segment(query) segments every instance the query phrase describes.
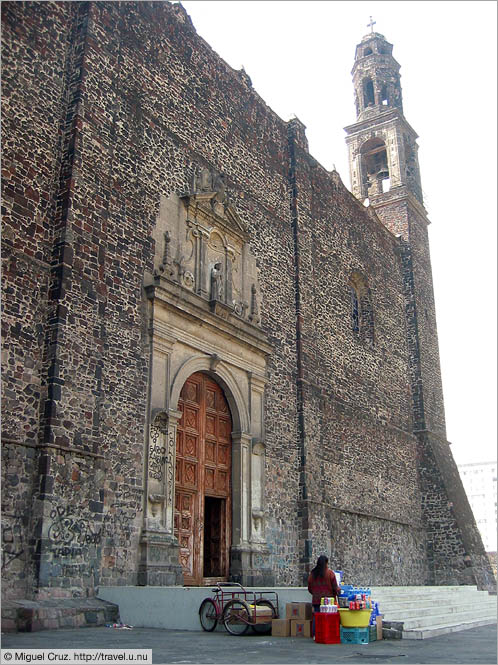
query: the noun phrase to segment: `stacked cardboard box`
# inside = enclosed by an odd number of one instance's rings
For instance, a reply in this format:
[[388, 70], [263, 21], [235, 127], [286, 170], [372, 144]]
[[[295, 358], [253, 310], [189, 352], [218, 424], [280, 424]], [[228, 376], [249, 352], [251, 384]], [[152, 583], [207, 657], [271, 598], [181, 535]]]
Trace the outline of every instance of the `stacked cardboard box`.
[[292, 602], [286, 604], [286, 612], [285, 619], [274, 619], [272, 622], [272, 636], [281, 636], [286, 637], [290, 636], [297, 637], [311, 637], [312, 613], [312, 604], [305, 602]]
[[376, 617], [377, 641], [378, 640], [382, 640], [383, 638], [383, 620], [381, 615], [380, 615]]
[[289, 619], [274, 619], [272, 622], [272, 636], [289, 637], [291, 628], [289, 623], [291, 623]]

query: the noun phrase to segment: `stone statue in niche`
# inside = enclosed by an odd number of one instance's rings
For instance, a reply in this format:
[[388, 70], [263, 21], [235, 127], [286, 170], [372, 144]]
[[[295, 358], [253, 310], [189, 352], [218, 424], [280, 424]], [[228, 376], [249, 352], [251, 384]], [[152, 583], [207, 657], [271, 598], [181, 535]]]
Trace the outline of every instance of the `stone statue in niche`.
[[214, 212], [220, 215], [224, 215], [225, 205], [228, 201], [227, 197], [225, 179], [225, 174], [212, 171], [207, 168], [203, 168], [198, 174], [194, 175], [193, 184], [193, 189], [194, 193], [212, 192], [215, 194], [211, 199], [211, 205]]
[[213, 189], [216, 193], [214, 200], [222, 204], [224, 204], [227, 200], [225, 179], [225, 175], [223, 173], [219, 174], [213, 174]]
[[211, 300], [216, 300], [221, 301], [223, 294], [223, 274], [222, 265], [219, 261], [213, 267], [211, 273]]
[[212, 188], [212, 175], [209, 169], [205, 168], [201, 170], [199, 178], [199, 189], [202, 191], [210, 191]]
[[224, 174], [215, 172], [207, 168], [202, 168], [199, 173], [194, 175], [193, 188], [194, 192], [216, 192], [220, 195], [218, 198], [222, 203], [224, 200], [225, 185], [224, 178], [225, 178]]

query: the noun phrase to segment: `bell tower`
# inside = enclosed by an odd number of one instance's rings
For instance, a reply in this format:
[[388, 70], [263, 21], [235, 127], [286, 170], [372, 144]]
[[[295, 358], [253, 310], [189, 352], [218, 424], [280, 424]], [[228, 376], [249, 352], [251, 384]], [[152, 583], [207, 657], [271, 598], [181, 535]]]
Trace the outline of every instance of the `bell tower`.
[[419, 478], [427, 540], [426, 554], [430, 573], [429, 584], [462, 584], [477, 583], [480, 588], [493, 589], [494, 579], [488, 559], [447, 440], [428, 231], [429, 220], [424, 205], [417, 152], [417, 135], [404, 117], [399, 71], [400, 67], [392, 54], [393, 46], [380, 34], [374, 31], [372, 18], [368, 25], [370, 32], [357, 44], [352, 72], [356, 110], [356, 122], [346, 128], [352, 193], [361, 201], [372, 208], [381, 222], [399, 238], [400, 257], [402, 264], [407, 342], [409, 357], [408, 373], [412, 397], [412, 434], [418, 440]]
[[393, 47], [381, 34], [373, 31], [373, 20], [369, 24], [371, 30], [356, 47], [355, 60], [352, 72], [357, 120], [355, 124], [346, 127], [352, 191], [356, 197], [371, 204], [380, 203], [385, 199], [391, 200], [392, 196], [382, 196], [394, 190], [401, 194], [404, 190], [413, 195], [422, 206], [423, 200], [416, 144], [417, 135], [404, 117], [399, 70], [400, 66], [392, 55]]

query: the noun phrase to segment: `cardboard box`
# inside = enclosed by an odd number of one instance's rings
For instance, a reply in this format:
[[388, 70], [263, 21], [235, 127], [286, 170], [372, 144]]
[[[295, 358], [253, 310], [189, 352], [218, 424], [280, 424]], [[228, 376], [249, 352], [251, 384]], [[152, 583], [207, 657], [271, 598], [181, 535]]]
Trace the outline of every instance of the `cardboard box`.
[[312, 619], [312, 604], [307, 602], [292, 602], [286, 604], [286, 619], [294, 619], [302, 621]]
[[297, 620], [293, 619], [290, 621], [291, 625], [291, 637], [298, 637], [311, 638], [312, 620]]
[[291, 619], [274, 619], [272, 622], [272, 636], [276, 636], [289, 637], [291, 629]]
[[383, 639], [382, 628], [382, 616], [378, 615], [376, 618], [377, 636], [377, 640], [381, 640]]

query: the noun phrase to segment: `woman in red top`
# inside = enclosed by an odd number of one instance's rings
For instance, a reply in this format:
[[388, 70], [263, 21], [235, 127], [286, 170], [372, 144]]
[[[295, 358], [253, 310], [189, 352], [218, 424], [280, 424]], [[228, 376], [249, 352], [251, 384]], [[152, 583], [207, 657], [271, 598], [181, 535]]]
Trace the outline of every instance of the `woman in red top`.
[[[320, 612], [320, 602], [322, 597], [334, 597], [337, 603], [337, 597], [340, 593], [340, 589], [334, 572], [328, 568], [328, 558], [324, 555], [319, 555], [316, 566], [312, 570], [308, 579], [308, 590], [312, 596], [313, 612]], [[314, 615], [313, 617], [313, 635], [314, 633]]]

